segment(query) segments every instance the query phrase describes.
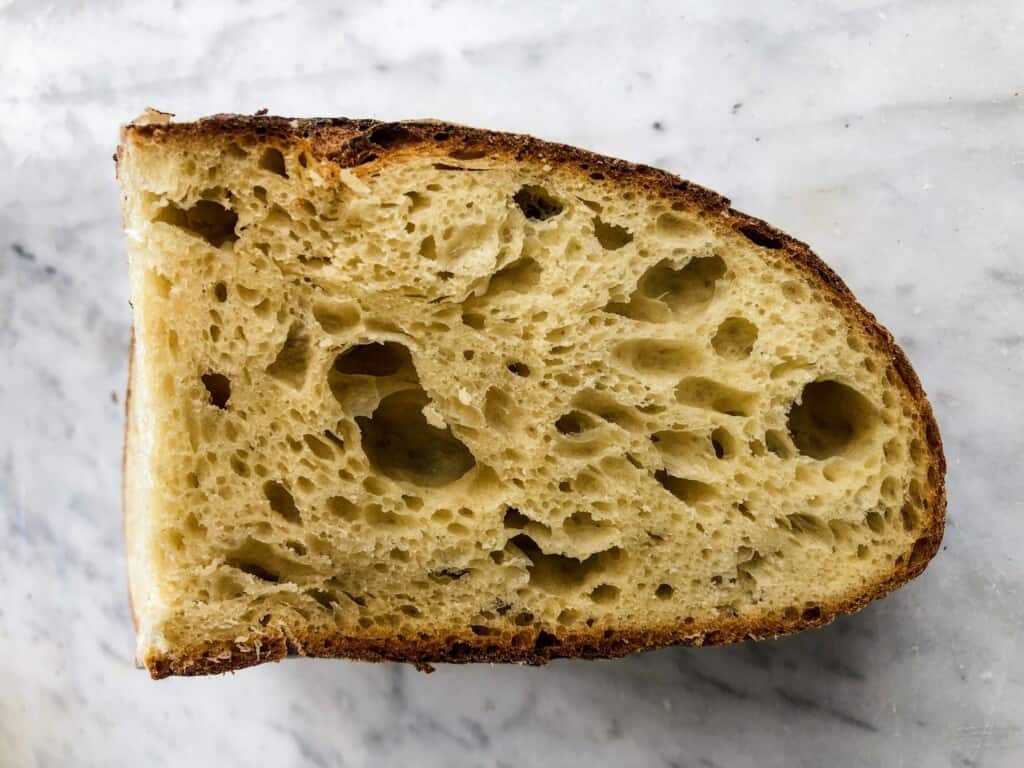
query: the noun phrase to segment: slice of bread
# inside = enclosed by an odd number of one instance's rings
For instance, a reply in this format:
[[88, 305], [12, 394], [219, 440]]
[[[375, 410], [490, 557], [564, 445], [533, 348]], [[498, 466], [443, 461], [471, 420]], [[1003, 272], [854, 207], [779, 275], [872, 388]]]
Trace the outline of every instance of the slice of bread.
[[945, 520], [944, 463], [939, 433], [918, 379], [892, 338], [806, 245], [730, 207], [727, 199], [666, 173], [527, 137], [440, 123], [222, 116], [176, 125], [153, 113], [123, 130], [117, 161], [128, 237], [135, 331], [123, 481], [130, 575], [140, 659], [154, 676], [221, 672], [293, 654], [407, 661], [544, 661], [557, 657], [608, 657], [672, 643], [705, 645], [772, 636], [820, 626], [919, 575], [939, 546]]

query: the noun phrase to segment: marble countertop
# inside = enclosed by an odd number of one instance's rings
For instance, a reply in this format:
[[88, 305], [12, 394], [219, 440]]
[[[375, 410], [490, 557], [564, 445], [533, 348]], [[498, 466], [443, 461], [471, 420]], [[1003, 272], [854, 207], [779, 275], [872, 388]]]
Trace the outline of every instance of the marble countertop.
[[[425, 766], [619, 765], [706, 768], [809, 766], [1018, 766], [1024, 764], [1024, 470], [1024, 210], [1024, 8], [1019, 1], [679, 3], [365, 3], [131, 2], [47, 3], [0, 0], [0, 651], [0, 765]], [[733, 197], [734, 203], [809, 242], [895, 334], [916, 365], [937, 412], [949, 458], [949, 524], [941, 553], [920, 580], [826, 629], [778, 641], [714, 649], [669, 649], [609, 663], [559, 662], [542, 669], [492, 666], [442, 667], [429, 677], [402, 666], [292, 660], [220, 678], [153, 681], [132, 666], [133, 640], [125, 590], [119, 493], [122, 414], [129, 322], [125, 257], [111, 157], [118, 125], [150, 105], [189, 117], [221, 111], [393, 118], [426, 116], [525, 132], [669, 169]]]

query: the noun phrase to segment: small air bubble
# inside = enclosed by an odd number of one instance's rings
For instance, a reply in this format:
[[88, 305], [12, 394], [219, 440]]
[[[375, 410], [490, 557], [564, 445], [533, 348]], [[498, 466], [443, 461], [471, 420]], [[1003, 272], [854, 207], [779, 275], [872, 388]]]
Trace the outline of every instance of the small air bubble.
[[275, 174], [287, 177], [284, 157], [280, 150], [273, 148], [267, 148], [263, 153], [259, 162], [260, 167]]

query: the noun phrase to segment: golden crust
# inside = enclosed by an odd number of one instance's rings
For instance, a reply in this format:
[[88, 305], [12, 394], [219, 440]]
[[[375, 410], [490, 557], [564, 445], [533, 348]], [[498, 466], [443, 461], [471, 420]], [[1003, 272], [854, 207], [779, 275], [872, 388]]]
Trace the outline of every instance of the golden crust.
[[[945, 479], [946, 465], [938, 427], [917, 375], [890, 333], [859, 303], [841, 279], [804, 244], [760, 220], [731, 208], [727, 198], [666, 172], [523, 135], [495, 132], [429, 120], [387, 123], [343, 118], [292, 119], [268, 116], [217, 115], [191, 123], [155, 123], [125, 126], [121, 141], [204, 141], [223, 137], [301, 147], [340, 168], [359, 168], [410, 154], [484, 150], [491, 157], [570, 168], [596, 182], [606, 181], [689, 205], [694, 212], [731, 229], [760, 246], [786, 256], [818, 290], [827, 292], [833, 304], [870, 338], [899, 375], [922, 426], [928, 469], [922, 532], [886, 578], [794, 617], [770, 613], [741, 617], [726, 617], [704, 624], [624, 627], [620, 630], [556, 635], [543, 631], [482, 638], [458, 629], [443, 638], [352, 637], [337, 633], [285, 633], [272, 627], [242, 643], [200, 643], [165, 655], [152, 650], [144, 661], [153, 678], [226, 672], [291, 655], [407, 662], [429, 671], [432, 663], [485, 661], [542, 664], [556, 658], [614, 658], [636, 651], [672, 645], [716, 645], [788, 634], [828, 624], [842, 613], [853, 613], [918, 576], [938, 550], [944, 533], [946, 501]], [[131, 449], [126, 428], [125, 454]]]

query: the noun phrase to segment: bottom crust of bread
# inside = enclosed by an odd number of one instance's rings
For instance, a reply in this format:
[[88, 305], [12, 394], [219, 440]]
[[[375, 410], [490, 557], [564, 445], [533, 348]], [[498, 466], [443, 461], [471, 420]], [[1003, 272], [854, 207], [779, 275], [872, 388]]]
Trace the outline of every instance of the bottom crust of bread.
[[442, 638], [354, 637], [332, 632], [299, 632], [292, 634], [270, 630], [241, 642], [203, 642], [164, 653], [151, 649], [142, 660], [154, 680], [174, 676], [194, 676], [223, 673], [289, 657], [338, 658], [372, 662], [399, 662], [412, 664], [421, 671], [431, 672], [436, 663], [515, 663], [539, 666], [561, 658], [612, 659], [640, 651], [673, 646], [715, 646], [745, 641], [768, 639], [825, 626], [842, 614], [854, 613], [920, 575], [941, 544], [942, 530], [920, 537], [903, 569], [869, 590], [845, 598], [830, 606], [819, 606], [792, 616], [766, 614], [756, 617], [728, 617], [707, 626], [694, 625], [628, 628], [591, 633], [568, 633], [561, 635], [530, 630], [506, 636], [475, 636], [461, 628]]

